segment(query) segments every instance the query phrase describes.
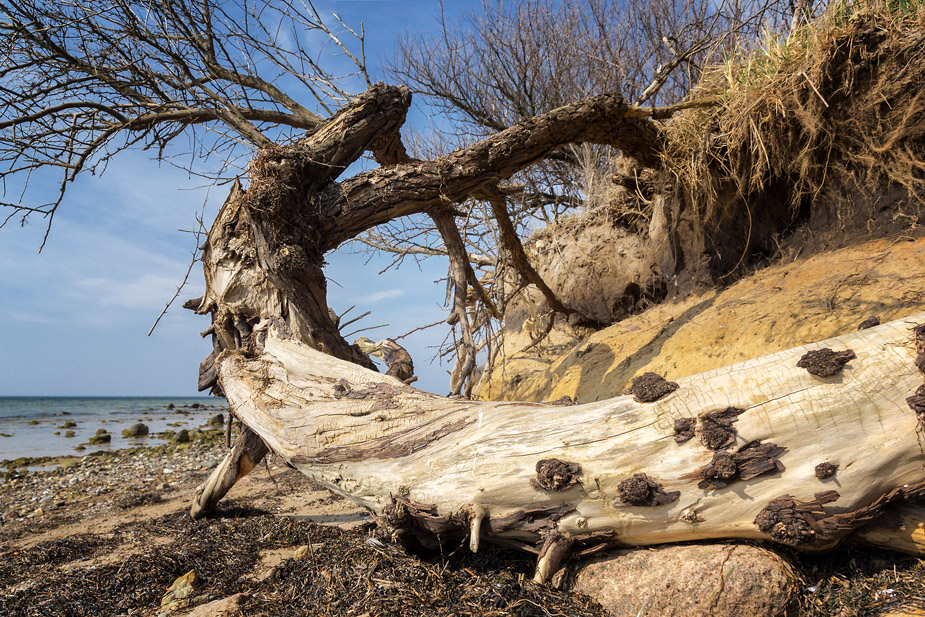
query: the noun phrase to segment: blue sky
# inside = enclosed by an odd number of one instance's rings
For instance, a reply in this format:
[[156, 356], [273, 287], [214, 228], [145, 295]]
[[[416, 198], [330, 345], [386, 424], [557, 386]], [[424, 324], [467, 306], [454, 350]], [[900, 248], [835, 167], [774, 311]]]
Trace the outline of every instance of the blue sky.
[[[196, 217], [205, 206], [205, 221], [210, 224], [228, 191], [167, 165], [159, 165], [146, 153], [132, 150], [116, 158], [102, 177], [84, 177], [72, 186], [55, 219], [49, 242], [39, 255], [44, 225], [38, 218], [24, 229], [12, 222], [0, 231], [0, 315], [5, 323], [0, 331], [0, 396], [31, 395], [195, 395], [198, 363], [211, 351], [211, 343], [197, 334], [208, 326], [208, 320], [181, 308], [182, 301], [202, 294], [202, 268], [197, 264], [186, 288], [150, 338], [146, 333], [182, 280], [195, 244], [194, 236], [177, 230], [196, 228]], [[397, 335], [443, 317], [445, 261], [433, 258], [417, 266], [412, 260], [399, 270], [377, 275], [389, 260], [341, 252], [328, 257], [329, 303], [339, 313], [356, 304], [348, 317], [373, 312], [356, 326], [391, 324], [363, 335], [376, 339]], [[426, 32], [436, 27], [440, 6], [433, 0], [344, 0], [315, 4], [324, 17], [334, 11], [351, 26], [364, 22], [367, 35], [366, 47], [371, 73], [377, 78], [379, 59], [390, 56], [401, 31]], [[413, 357], [420, 382], [414, 385], [443, 394], [448, 388], [447, 368], [430, 360], [446, 331], [436, 327], [403, 340]], [[479, 2], [446, 2], [448, 15]], [[425, 123], [426, 111], [418, 107], [409, 122]]]

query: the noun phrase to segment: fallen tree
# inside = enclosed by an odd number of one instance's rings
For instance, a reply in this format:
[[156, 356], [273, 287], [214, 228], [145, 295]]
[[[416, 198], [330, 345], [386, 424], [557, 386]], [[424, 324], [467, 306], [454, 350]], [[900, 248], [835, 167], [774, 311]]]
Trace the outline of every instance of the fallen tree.
[[[325, 302], [323, 254], [375, 224], [415, 213], [452, 213], [452, 204], [472, 194], [496, 191], [497, 183], [565, 142], [608, 141], [644, 157], [655, 142], [649, 122], [614, 94], [567, 106], [521, 123], [471, 147], [425, 163], [395, 155], [395, 138], [410, 97], [404, 89], [377, 86], [358, 98], [322, 128], [290, 147], [265, 150], [253, 165], [250, 189], [235, 186], [212, 227], [203, 255], [207, 292], [194, 305], [199, 314], [211, 313], [215, 351], [201, 366], [201, 388], [217, 387], [247, 429], [199, 494], [192, 515], [201, 516], [269, 450], [326, 486], [372, 509], [391, 525], [396, 535], [430, 546], [468, 536], [473, 551], [483, 538], [538, 553], [537, 581], [549, 580], [564, 555], [594, 551], [613, 543], [646, 544], [710, 538], [763, 538], [803, 548], [825, 548], [877, 516], [888, 503], [925, 493], [919, 420], [925, 331], [915, 325], [923, 315], [670, 383], [652, 373], [634, 381], [632, 396], [579, 406], [478, 402], [438, 397], [371, 370], [367, 356], [341, 338]], [[385, 166], [337, 184], [333, 178], [366, 149], [378, 152], [385, 138], [393, 137]]]
[[[246, 426], [232, 451], [202, 488], [191, 513], [200, 517], [270, 451], [330, 487], [375, 510], [398, 536], [430, 546], [467, 537], [474, 551], [483, 538], [539, 554], [536, 580], [548, 581], [565, 555], [597, 551], [613, 543], [644, 544], [704, 538], [762, 538], [810, 549], [828, 547], [893, 503], [925, 491], [919, 435], [923, 410], [921, 314], [856, 334], [673, 382], [642, 374], [628, 397], [579, 406], [461, 401], [472, 387], [478, 349], [470, 320], [470, 293], [498, 320], [504, 313], [474, 271], [458, 225], [458, 204], [474, 198], [489, 203], [499, 252], [523, 281], [539, 290], [551, 312], [577, 325], [599, 325], [557, 294], [530, 263], [506, 202], [512, 176], [569, 144], [603, 144], [618, 149], [639, 168], [657, 169], [668, 155], [657, 122], [683, 107], [716, 105], [718, 96], [661, 109], [641, 109], [611, 92], [520, 121], [484, 140], [432, 160], [415, 160], [399, 138], [411, 96], [406, 88], [370, 84], [364, 65], [326, 28], [310, 4], [291, 26], [321, 30], [354, 61], [370, 89], [352, 99], [331, 76], [309, 62], [311, 77], [302, 72], [305, 56], [264, 41], [260, 12], [244, 12], [245, 27], [237, 30], [220, 3], [155, 3], [143, 18], [122, 2], [72, 5], [0, 2], [16, 95], [0, 120], [9, 170], [0, 176], [58, 167], [64, 171], [59, 197], [42, 207], [5, 204], [24, 216], [53, 216], [70, 181], [132, 144], [166, 149], [174, 138], [203, 123], [221, 127], [219, 144], [249, 143], [260, 149], [249, 168], [249, 185], [235, 183], [204, 244], [205, 295], [189, 306], [210, 319], [214, 350], [201, 366], [199, 386], [227, 396], [233, 414]], [[372, 372], [371, 346], [352, 345], [342, 336], [326, 298], [324, 255], [377, 225], [412, 215], [431, 218], [449, 259], [453, 294], [449, 323], [460, 325], [454, 399], [413, 390], [406, 372], [400, 380]], [[732, 249], [751, 243], [751, 206], [775, 202], [785, 210], [763, 175], [741, 187], [727, 174], [714, 173], [724, 164], [719, 154], [690, 175], [714, 178], [702, 191], [662, 191], [662, 224], [650, 242], [662, 250], [653, 273], [669, 281], [704, 266], [710, 276], [724, 270], [706, 247], [709, 238], [698, 231], [679, 249], [679, 230], [698, 222], [701, 192], [716, 213], [734, 196], [736, 217], [713, 221], [723, 234], [738, 235]], [[325, 120], [252, 71], [267, 62], [304, 84], [321, 106], [344, 107]], [[905, 129], [884, 143], [918, 173], [918, 155], [905, 147], [919, 142], [919, 96], [907, 111], [884, 124]], [[792, 94], [829, 109], [827, 83], [821, 91], [803, 71]], [[795, 221], [774, 211], [760, 208], [768, 241]], [[371, 152], [381, 167], [341, 181], [337, 178], [365, 152]], [[750, 263], [744, 250], [723, 250], [731, 272]], [[914, 65], [920, 45], [908, 40], [902, 66]], [[644, 178], [623, 182], [648, 200]], [[735, 224], [748, 215], [749, 233], [741, 234]], [[789, 186], [790, 176], [772, 177], [777, 188]], [[274, 133], [271, 127], [289, 127], [296, 136]], [[775, 150], [790, 155], [791, 140]]]

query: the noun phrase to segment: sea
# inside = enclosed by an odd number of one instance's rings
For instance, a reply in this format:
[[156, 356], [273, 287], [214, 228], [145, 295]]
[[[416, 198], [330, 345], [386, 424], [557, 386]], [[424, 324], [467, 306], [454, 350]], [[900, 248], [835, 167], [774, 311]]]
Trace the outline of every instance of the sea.
[[[227, 418], [227, 405], [224, 399], [209, 397], [0, 397], [0, 461], [28, 457], [57, 456], [84, 456], [101, 450], [109, 451], [123, 448], [164, 443], [156, 434], [168, 430], [194, 429], [203, 425], [220, 413]], [[149, 435], [139, 438], [122, 437], [122, 430], [140, 422], [148, 426]], [[113, 436], [109, 444], [86, 445], [87, 440], [102, 428]], [[66, 428], [64, 423], [72, 423], [77, 426]], [[73, 431], [73, 436], [66, 437], [67, 430]], [[84, 450], [74, 448], [83, 444]]]

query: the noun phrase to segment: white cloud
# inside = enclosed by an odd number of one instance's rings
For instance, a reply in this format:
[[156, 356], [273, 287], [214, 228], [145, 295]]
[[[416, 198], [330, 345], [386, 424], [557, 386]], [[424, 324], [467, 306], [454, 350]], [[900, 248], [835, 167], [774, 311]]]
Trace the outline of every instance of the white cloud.
[[388, 299], [400, 297], [404, 294], [404, 289], [391, 289], [374, 293], [362, 299], [365, 302], [375, 302]]

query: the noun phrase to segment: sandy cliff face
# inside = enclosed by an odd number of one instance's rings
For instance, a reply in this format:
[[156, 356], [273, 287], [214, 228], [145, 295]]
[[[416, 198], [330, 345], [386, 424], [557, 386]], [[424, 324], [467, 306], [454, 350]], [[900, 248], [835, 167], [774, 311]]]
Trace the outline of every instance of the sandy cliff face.
[[481, 382], [479, 397], [488, 399], [550, 401], [567, 395], [582, 403], [620, 395], [632, 377], [651, 370], [671, 379], [694, 374], [855, 330], [864, 319], [874, 315], [884, 323], [921, 310], [925, 303], [925, 239], [906, 237], [880, 240], [766, 268], [725, 289], [691, 297], [679, 302], [666, 302], [586, 337], [566, 327], [555, 329], [545, 342], [522, 352], [530, 343], [530, 333], [523, 329], [509, 331], [505, 344], [505, 359]]

